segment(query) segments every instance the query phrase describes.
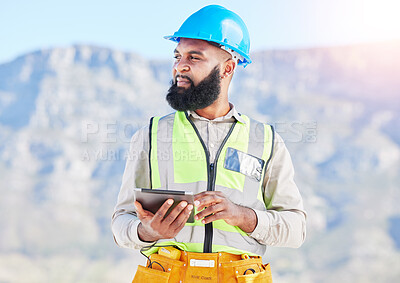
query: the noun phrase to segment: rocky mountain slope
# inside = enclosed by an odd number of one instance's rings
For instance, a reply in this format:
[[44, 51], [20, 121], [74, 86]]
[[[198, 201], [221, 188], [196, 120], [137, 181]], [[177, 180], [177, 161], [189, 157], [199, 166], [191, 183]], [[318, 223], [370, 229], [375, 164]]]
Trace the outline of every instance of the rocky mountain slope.
[[[92, 46], [73, 46], [39, 51], [24, 55], [0, 66], [0, 213], [0, 282], [130, 282], [137, 264], [145, 261], [137, 252], [119, 249], [114, 245], [110, 229], [110, 219], [116, 200], [124, 168], [129, 141], [134, 131], [146, 124], [152, 116], [171, 112], [164, 98], [169, 84], [172, 62], [148, 61], [138, 55]], [[253, 54], [254, 64], [236, 72], [231, 89], [231, 100], [239, 110], [261, 121], [271, 123], [284, 138], [291, 153], [296, 170], [296, 180], [303, 195], [308, 216], [308, 234], [306, 243], [299, 249], [269, 248], [265, 258], [271, 262], [274, 279], [279, 282], [392, 282], [400, 276], [400, 208], [397, 203], [400, 198], [400, 41], [352, 46], [286, 51], [266, 51]]]

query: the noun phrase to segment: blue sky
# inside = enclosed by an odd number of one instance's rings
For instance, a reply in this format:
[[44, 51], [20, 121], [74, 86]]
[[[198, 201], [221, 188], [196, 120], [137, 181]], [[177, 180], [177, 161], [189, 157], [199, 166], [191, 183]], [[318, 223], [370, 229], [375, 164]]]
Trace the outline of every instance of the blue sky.
[[175, 1], [81, 0], [58, 1], [42, 0], [26, 1], [18, 0], [0, 0], [0, 63], [11, 60], [18, 56], [38, 49], [75, 44], [90, 44], [115, 48], [138, 53], [147, 58], [172, 58], [173, 43], [163, 39], [162, 36], [174, 33], [189, 15], [207, 4], [220, 4], [238, 13], [247, 24], [251, 37], [251, 51], [266, 49], [289, 49], [309, 47], [330, 46], [395, 39], [400, 39], [400, 22], [398, 15], [400, 8], [400, 1], [394, 0], [268, 0], [245, 1], [241, 0], [221, 1]]

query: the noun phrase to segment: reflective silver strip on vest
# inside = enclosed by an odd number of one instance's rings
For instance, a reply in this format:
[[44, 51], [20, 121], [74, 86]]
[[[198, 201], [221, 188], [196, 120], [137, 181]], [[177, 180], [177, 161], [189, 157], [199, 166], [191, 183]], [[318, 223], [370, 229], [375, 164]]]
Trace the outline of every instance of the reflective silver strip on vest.
[[[248, 150], [248, 154], [261, 159], [263, 155], [265, 143], [265, 125], [254, 120], [250, 119], [250, 133]], [[258, 210], [266, 210], [265, 203], [257, 199], [258, 192], [260, 188], [260, 182], [263, 182], [264, 173], [264, 169], [267, 164], [267, 160], [263, 160], [263, 166], [260, 173], [262, 178], [259, 181], [253, 178], [246, 176], [245, 180], [243, 194], [253, 203], [245, 205]], [[251, 198], [247, 197], [251, 195]]]
[[173, 131], [174, 117], [174, 113], [165, 116], [160, 118], [157, 131], [157, 152], [159, 171], [160, 177], [161, 189], [173, 189], [169, 188], [169, 184], [174, 184], [174, 170], [168, 170], [168, 167], [173, 169], [173, 152], [172, 147]]

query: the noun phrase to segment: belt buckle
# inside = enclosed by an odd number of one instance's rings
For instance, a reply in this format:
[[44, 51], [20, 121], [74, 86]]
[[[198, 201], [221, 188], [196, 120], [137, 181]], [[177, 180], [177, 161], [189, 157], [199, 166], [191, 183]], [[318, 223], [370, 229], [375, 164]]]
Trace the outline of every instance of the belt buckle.
[[190, 266], [197, 267], [214, 267], [215, 265], [215, 260], [202, 260], [194, 259], [190, 259]]

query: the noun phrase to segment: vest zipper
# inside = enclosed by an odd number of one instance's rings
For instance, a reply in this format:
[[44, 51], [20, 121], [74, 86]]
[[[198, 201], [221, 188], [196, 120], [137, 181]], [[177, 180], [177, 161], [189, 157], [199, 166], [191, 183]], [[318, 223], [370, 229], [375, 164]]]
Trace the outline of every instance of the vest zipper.
[[[211, 253], [212, 251], [212, 246], [213, 230], [213, 226], [212, 221], [211, 223], [205, 224], [205, 235], [203, 249], [203, 253]], [[207, 191], [211, 191], [215, 190], [215, 187], [213, 186], [215, 177], [214, 163], [212, 163], [208, 166], [209, 172], [209, 176], [210, 176], [209, 180], [209, 184], [207, 188]]]
[[[210, 163], [210, 159], [209, 152], [196, 127], [193, 122], [188, 116], [187, 112], [185, 112], [186, 117], [194, 129], [202, 145], [206, 155], [207, 167], [208, 182], [207, 187], [207, 191], [215, 191], [216, 167], [217, 163], [220, 153], [226, 142], [230, 136], [237, 122], [237, 121], [234, 122], [217, 151], [214, 163]], [[203, 249], [203, 253], [211, 253], [212, 251], [213, 227], [212, 222], [205, 225], [205, 235]]]

